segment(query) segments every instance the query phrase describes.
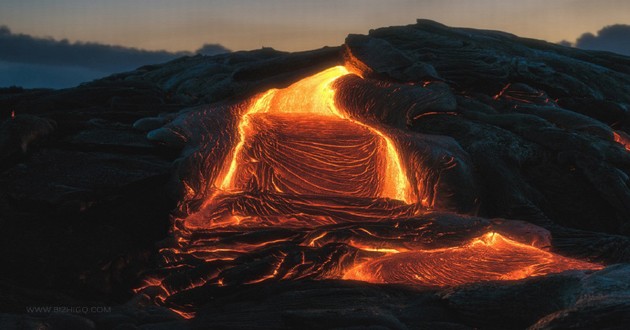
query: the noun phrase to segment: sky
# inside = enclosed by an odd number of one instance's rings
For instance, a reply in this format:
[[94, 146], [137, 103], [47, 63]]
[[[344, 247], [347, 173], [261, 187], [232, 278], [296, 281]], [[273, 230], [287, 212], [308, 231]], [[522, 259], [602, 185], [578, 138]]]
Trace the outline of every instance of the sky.
[[[573, 44], [586, 33], [596, 34], [605, 27], [616, 24], [630, 24], [630, 0], [378, 0], [149, 0], [0, 0], [0, 26], [5, 26], [11, 36], [29, 36], [37, 40], [48, 37], [58, 41], [66, 39], [68, 43], [94, 43], [154, 51], [179, 52], [194, 52], [205, 44], [219, 44], [229, 50], [245, 50], [269, 47], [289, 51], [305, 50], [341, 44], [348, 33], [367, 33], [369, 29], [387, 26], [413, 24], [417, 18], [433, 19], [446, 25], [501, 30], [523, 36], [557, 42], [565, 40]], [[0, 75], [14, 62], [8, 60], [0, 54]], [[0, 85], [6, 83], [0, 76]]]

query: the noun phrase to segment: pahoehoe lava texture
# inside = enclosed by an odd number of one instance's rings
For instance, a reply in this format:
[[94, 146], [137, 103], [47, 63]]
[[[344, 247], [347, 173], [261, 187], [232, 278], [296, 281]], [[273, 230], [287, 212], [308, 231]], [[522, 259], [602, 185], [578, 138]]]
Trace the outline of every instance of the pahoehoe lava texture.
[[251, 119], [253, 135], [251, 144], [241, 155], [255, 161], [249, 164], [234, 179], [239, 183], [235, 185], [243, 190], [256, 190], [288, 192], [305, 195], [330, 195], [368, 197], [377, 196], [380, 189], [378, 169], [383, 161], [379, 158], [380, 140], [365, 128], [344, 120], [332, 120], [315, 116], [306, 117], [300, 114], [284, 116], [258, 116]]
[[[630, 238], [630, 57], [575, 49], [492, 31], [452, 28], [421, 19], [413, 25], [372, 30], [368, 35], [349, 35], [343, 46], [288, 54], [269, 49], [218, 55], [189, 57], [116, 75], [66, 90], [0, 90], [0, 220], [4, 230], [2, 264], [8, 271], [0, 276], [0, 327], [113, 328], [119, 325], [142, 328], [327, 328], [374, 327], [396, 329], [436, 328], [541, 329], [568, 328], [621, 328], [630, 322]], [[24, 313], [27, 306], [113, 306], [109, 313]]]

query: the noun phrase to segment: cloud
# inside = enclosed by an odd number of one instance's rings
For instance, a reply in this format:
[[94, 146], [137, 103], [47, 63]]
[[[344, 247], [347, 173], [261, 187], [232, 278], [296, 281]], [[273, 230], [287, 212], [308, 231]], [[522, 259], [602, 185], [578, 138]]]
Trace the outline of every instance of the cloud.
[[608, 51], [630, 56], [630, 25], [615, 24], [617, 25], [613, 25], [607, 26], [602, 29], [595, 35], [591, 33], [585, 33], [576, 40], [575, 47], [583, 49]]
[[[62, 88], [73, 86], [79, 83], [102, 77], [114, 73], [132, 70], [141, 66], [165, 62], [186, 55], [194, 55], [190, 52], [151, 51], [132, 48], [94, 43], [84, 43], [80, 42], [72, 43], [67, 40], [56, 40], [49, 38], [37, 38], [29, 35], [12, 33], [8, 27], [0, 25], [0, 86], [17, 85], [30, 88], [37, 87]], [[213, 55], [230, 51], [219, 44], [206, 44], [194, 53], [206, 55]]]

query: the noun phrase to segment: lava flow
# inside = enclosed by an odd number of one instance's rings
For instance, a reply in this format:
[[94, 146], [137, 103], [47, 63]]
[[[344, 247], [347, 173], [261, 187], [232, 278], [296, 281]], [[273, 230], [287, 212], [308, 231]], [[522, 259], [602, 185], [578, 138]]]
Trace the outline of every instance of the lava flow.
[[[240, 140], [233, 153], [233, 157], [225, 176], [216, 180], [221, 190], [241, 190], [249, 188], [301, 194], [330, 195], [391, 198], [411, 203], [410, 188], [401, 164], [400, 157], [390, 139], [377, 130], [349, 118], [335, 106], [335, 93], [331, 86], [336, 79], [350, 73], [342, 66], [337, 66], [300, 81], [285, 89], [271, 89], [255, 100], [239, 124]], [[250, 187], [256, 179], [261, 186]]]
[[450, 286], [487, 280], [515, 280], [573, 269], [592, 269], [597, 267], [593, 264], [559, 256], [539, 249], [535, 247], [511, 240], [497, 233], [492, 232], [483, 235], [462, 246], [440, 249], [390, 253], [358, 265], [347, 272], [343, 278], [378, 283], [391, 283], [414, 284], [430, 286]]
[[[428, 286], [448, 286], [487, 280], [519, 279], [572, 269], [599, 269], [599, 265], [562, 257], [543, 250], [525, 239], [519, 240], [494, 231], [492, 222], [460, 216], [458, 221], [433, 216], [422, 204], [422, 198], [412, 186], [397, 140], [373, 126], [354, 118], [336, 104], [333, 83], [339, 77], [350, 74], [345, 67], [337, 66], [301, 80], [284, 89], [272, 89], [254, 98], [239, 119], [234, 145], [218, 168], [205, 202], [197, 212], [177, 221], [173, 231], [177, 242], [160, 250], [165, 266], [147, 285], [160, 288], [159, 301], [203, 285], [222, 286], [257, 283], [272, 280], [323, 279], [340, 279]], [[182, 309], [182, 303], [171, 303]]]

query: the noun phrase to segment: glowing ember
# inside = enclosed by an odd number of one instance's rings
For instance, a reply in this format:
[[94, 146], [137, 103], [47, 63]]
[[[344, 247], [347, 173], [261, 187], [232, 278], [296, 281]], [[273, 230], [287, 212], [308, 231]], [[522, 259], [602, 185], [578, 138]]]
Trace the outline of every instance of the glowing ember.
[[630, 136], [627, 134], [623, 132], [619, 131], [614, 131], [616, 132], [613, 132], [615, 142], [616, 142], [622, 145], [626, 150], [630, 151]]

